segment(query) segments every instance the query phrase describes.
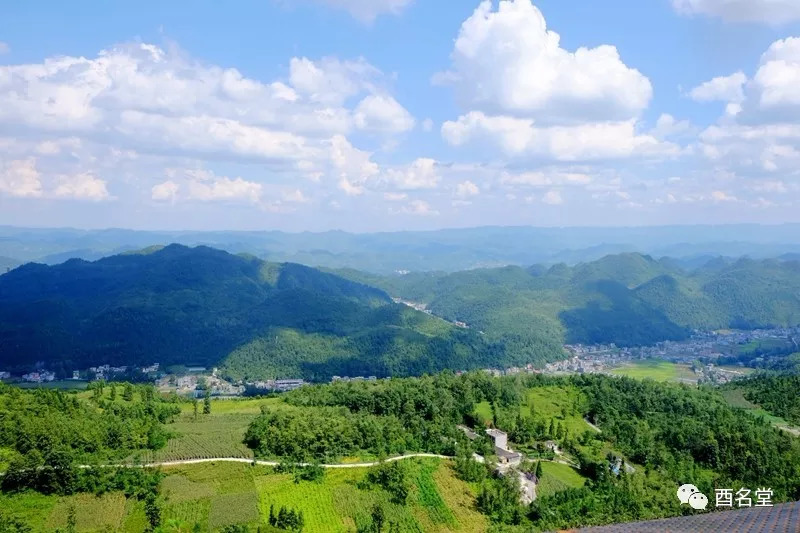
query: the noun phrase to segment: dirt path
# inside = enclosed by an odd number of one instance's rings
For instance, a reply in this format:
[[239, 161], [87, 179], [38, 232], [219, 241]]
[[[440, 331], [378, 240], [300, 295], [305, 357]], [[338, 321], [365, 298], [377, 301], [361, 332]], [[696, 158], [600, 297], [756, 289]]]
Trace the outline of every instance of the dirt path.
[[[253, 464], [264, 466], [277, 466], [282, 463], [278, 461], [273, 461], [255, 460], [246, 458], [227, 457], [223, 458], [209, 458], [154, 462], [139, 465], [121, 464], [115, 464], [101, 465], [107, 467], [133, 466], [146, 468], [175, 466], [208, 463], [219, 462], [231, 462]], [[324, 468], [362, 468], [375, 466], [381, 464], [381, 460], [371, 462], [352, 463], [332, 464], [319, 464]], [[446, 459], [452, 459], [452, 456], [424, 453], [416, 453], [388, 458], [382, 462], [392, 462], [417, 457], [424, 457]], [[309, 466], [313, 463], [293, 463], [303, 466]], [[80, 465], [80, 468], [91, 468], [91, 465]]]

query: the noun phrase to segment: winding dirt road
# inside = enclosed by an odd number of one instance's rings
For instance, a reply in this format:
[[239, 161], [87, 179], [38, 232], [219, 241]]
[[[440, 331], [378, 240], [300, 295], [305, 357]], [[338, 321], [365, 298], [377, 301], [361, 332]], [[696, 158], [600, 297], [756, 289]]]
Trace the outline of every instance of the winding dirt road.
[[[109, 468], [118, 467], [140, 467], [144, 468], [165, 467], [206, 463], [221, 462], [231, 462], [253, 464], [264, 466], [277, 466], [282, 463], [278, 461], [269, 461], [249, 459], [247, 458], [225, 457], [223, 458], [209, 458], [154, 462], [134, 465], [130, 464], [109, 464], [100, 466]], [[381, 461], [354, 463], [328, 464], [319, 464], [324, 468], [362, 468], [375, 466], [381, 464], [381, 462], [392, 462], [417, 457], [422, 457], [446, 459], [452, 459], [452, 456], [424, 453], [416, 453], [399, 456], [391, 457]], [[303, 466], [309, 466], [313, 463], [291, 463]], [[92, 468], [92, 465], [80, 465], [80, 468]]]

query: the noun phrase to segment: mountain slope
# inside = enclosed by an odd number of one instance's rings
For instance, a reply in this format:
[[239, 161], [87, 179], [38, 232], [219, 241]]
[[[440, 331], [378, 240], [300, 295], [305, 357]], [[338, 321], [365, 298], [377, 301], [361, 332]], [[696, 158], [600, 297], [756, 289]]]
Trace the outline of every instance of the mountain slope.
[[450, 320], [460, 320], [484, 331], [490, 340], [502, 339], [508, 349], [507, 357], [537, 358], [558, 343], [614, 343], [625, 346], [686, 338], [692, 329], [713, 329], [727, 327], [749, 328], [800, 324], [800, 262], [765, 260], [712, 261], [689, 273], [670, 260], [655, 260], [648, 256], [626, 253], [570, 267], [562, 263], [551, 267], [535, 266], [525, 269], [514, 267], [475, 270], [450, 274], [432, 273], [385, 277], [342, 271], [342, 275], [381, 287], [392, 295], [426, 304], [431, 311]]
[[[93, 262], [74, 259], [55, 267], [29, 263], [0, 277], [0, 369], [29, 369], [39, 362], [63, 375], [74, 369], [100, 364], [141, 365], [159, 361], [162, 365], [220, 365], [236, 377], [261, 378], [299, 376], [326, 379], [331, 375], [406, 374], [437, 370], [453, 362], [455, 369], [486, 365], [497, 354], [476, 333], [460, 331], [443, 321], [392, 302], [384, 291], [301, 265], [267, 263], [251, 257], [233, 255], [212, 248], [171, 245], [163, 248], [114, 256]], [[269, 339], [280, 339], [278, 350]]]

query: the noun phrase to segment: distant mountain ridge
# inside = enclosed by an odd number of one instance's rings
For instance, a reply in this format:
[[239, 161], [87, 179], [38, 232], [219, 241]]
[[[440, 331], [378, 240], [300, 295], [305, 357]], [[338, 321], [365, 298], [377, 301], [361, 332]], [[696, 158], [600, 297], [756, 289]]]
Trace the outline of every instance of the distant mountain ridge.
[[218, 365], [235, 378], [302, 377], [327, 380], [332, 374], [353, 375], [403, 375], [440, 370], [448, 365], [467, 368], [487, 365], [494, 353], [475, 333], [460, 331], [443, 321], [392, 302], [384, 291], [319, 270], [291, 263], [275, 264], [206, 247], [190, 248], [174, 245], [114, 256], [91, 262], [73, 259], [56, 266], [29, 263], [0, 276], [0, 369], [28, 369], [39, 363], [68, 376], [72, 370], [105, 363], [120, 365]]
[[624, 253], [573, 266], [566, 265], [494, 268], [452, 273], [413, 273], [401, 276], [381, 276], [342, 270], [341, 275], [382, 288], [390, 294], [425, 304], [433, 312], [450, 320], [459, 320], [485, 331], [490, 338], [517, 338], [522, 351], [526, 345], [550, 342], [587, 343], [615, 343], [621, 346], [639, 345], [686, 338], [693, 329], [751, 328], [800, 324], [800, 262], [788, 260], [715, 259], [696, 269], [686, 271], [676, 261], [634, 253]]
[[687, 266], [696, 267], [716, 256], [766, 258], [784, 255], [788, 258], [800, 255], [800, 223], [769, 226], [740, 224], [714, 226], [604, 227], [492, 227], [356, 234], [339, 231], [288, 233], [277, 231], [138, 231], [118, 229], [96, 230], [21, 228], [0, 226], [0, 255], [21, 263], [32, 261], [54, 264], [76, 257], [90, 260], [151, 246], [177, 243], [191, 246], [206, 245], [233, 253], [248, 253], [273, 262], [290, 262], [329, 268], [352, 268], [369, 272], [386, 274], [401, 270], [418, 271], [458, 271], [477, 268], [490, 268], [508, 265], [555, 264], [563, 262], [570, 265], [598, 260], [608, 255], [635, 252], [658, 257], [670, 257]]

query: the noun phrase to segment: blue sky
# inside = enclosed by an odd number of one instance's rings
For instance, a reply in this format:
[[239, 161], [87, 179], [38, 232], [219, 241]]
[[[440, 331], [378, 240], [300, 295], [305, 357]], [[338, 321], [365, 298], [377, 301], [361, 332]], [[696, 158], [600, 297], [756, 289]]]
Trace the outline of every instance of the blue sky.
[[224, 7], [217, 2], [16, 2], [0, 8], [0, 225], [197, 229], [390, 230], [486, 225], [643, 225], [681, 223], [800, 222], [800, 4], [794, 0], [653, 0], [649, 2], [573, 0], [468, 0], [261, 0]]

